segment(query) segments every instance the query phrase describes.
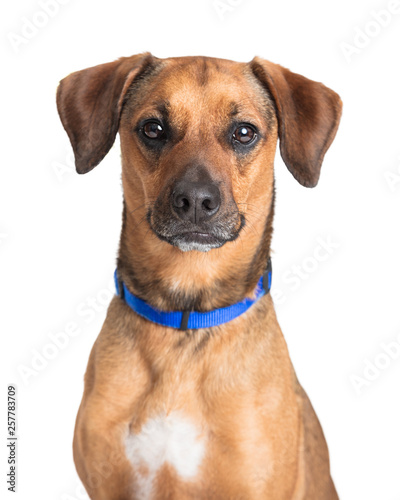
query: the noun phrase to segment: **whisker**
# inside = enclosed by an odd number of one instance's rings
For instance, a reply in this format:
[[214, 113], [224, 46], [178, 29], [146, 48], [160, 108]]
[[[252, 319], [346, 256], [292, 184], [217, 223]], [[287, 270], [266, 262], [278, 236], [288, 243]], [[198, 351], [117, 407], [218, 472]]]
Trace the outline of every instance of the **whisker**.
[[149, 202], [145, 202], [141, 204], [129, 212], [130, 215], [141, 208], [148, 206], [149, 207], [151, 206], [151, 202], [155, 200], [157, 198], [155, 197], [150, 197], [149, 200]]
[[259, 234], [258, 232], [252, 223], [252, 222], [247, 219], [246, 220], [246, 225], [242, 228], [244, 232], [245, 231], [247, 227], [248, 228], [254, 231], [255, 235], [258, 236]]
[[[250, 208], [245, 209], [251, 211], [257, 214], [262, 216], [265, 215], [263, 211], [258, 210], [259, 206], [258, 208], [257, 205], [246, 203], [237, 203], [237, 205], [247, 205], [245, 206]], [[257, 210], [254, 208], [252, 207], [256, 207], [257, 209]]]
[[136, 223], [134, 227], [133, 227], [131, 231], [132, 233], [146, 220], [147, 216], [148, 215], [144, 215], [137, 224]]

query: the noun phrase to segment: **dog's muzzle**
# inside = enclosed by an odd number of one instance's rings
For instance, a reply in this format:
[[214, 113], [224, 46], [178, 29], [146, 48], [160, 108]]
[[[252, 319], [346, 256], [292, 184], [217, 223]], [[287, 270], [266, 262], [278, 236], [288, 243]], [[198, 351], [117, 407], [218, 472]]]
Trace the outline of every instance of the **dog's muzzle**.
[[160, 195], [153, 207], [148, 213], [148, 221], [155, 234], [161, 239], [177, 247], [183, 251], [195, 250], [205, 252], [215, 248], [219, 248], [227, 242], [236, 239], [245, 223], [245, 218], [239, 212], [233, 199], [228, 203], [224, 203], [221, 192], [217, 184], [210, 181], [181, 179], [169, 188], [169, 192], [165, 192]]

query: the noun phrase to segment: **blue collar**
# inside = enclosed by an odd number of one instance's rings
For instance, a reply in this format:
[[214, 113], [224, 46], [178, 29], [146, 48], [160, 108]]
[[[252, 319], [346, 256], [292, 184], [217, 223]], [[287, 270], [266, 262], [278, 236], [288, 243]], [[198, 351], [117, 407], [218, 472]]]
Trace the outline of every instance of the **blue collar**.
[[152, 322], [168, 327], [176, 328], [181, 330], [205, 328], [221, 325], [234, 319], [245, 312], [264, 295], [270, 291], [272, 274], [271, 260], [269, 258], [267, 268], [256, 285], [255, 295], [253, 299], [247, 298], [237, 303], [230, 306], [206, 312], [187, 311], [165, 312], [159, 310], [155, 308], [130, 292], [123, 281], [119, 279], [118, 274], [116, 269], [114, 276], [117, 295], [134, 311], [141, 316]]

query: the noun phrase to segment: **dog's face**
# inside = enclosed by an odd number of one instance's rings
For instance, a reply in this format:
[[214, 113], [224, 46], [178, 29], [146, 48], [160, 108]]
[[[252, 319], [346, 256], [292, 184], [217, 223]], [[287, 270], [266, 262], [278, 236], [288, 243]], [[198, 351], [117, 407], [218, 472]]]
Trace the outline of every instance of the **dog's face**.
[[[120, 126], [125, 193], [135, 191], [134, 200], [127, 200], [129, 210], [142, 201], [146, 204], [148, 222], [157, 237], [185, 251], [192, 250], [208, 251], [236, 239], [246, 222], [245, 213], [253, 206], [263, 205], [270, 196], [272, 173], [272, 158], [275, 150], [277, 137], [277, 123], [273, 102], [249, 69], [248, 65], [202, 58], [184, 58], [155, 64], [151, 71], [131, 86], [125, 97]], [[132, 186], [141, 185], [142, 192], [138, 193]]]
[[[160, 279], [180, 275], [181, 256], [190, 250], [193, 281], [189, 284], [186, 271], [187, 288], [204, 285], [204, 267], [195, 265], [197, 251], [207, 251], [217, 263], [214, 275], [209, 264], [207, 277], [219, 281], [233, 258], [244, 267], [251, 265], [262, 246], [269, 246], [273, 197], [273, 161], [278, 137], [282, 158], [293, 175], [303, 186], [312, 187], [318, 182], [322, 160], [336, 133], [341, 113], [341, 101], [337, 94], [323, 85], [267, 61], [257, 58], [247, 64], [205, 57], [190, 57], [159, 59], [147, 54], [141, 54], [71, 74], [61, 82], [57, 94], [58, 110], [75, 152], [76, 165], [78, 173], [86, 173], [98, 164], [110, 149], [119, 130], [121, 140], [123, 185], [125, 209], [124, 213], [125, 247], [134, 255], [142, 255], [140, 265], [160, 269]], [[169, 274], [163, 271], [173, 256], [177, 264]], [[212, 251], [223, 246], [223, 253]], [[262, 259], [270, 250], [264, 248]], [[248, 227], [246, 238], [240, 238]]]

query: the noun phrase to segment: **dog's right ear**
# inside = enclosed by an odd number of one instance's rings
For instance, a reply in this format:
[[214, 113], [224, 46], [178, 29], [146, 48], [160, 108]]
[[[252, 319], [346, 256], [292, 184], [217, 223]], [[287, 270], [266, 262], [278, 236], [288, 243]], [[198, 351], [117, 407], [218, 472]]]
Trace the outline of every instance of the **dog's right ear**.
[[324, 85], [304, 77], [278, 65], [256, 57], [251, 61], [250, 66], [254, 74], [271, 96], [275, 103], [278, 121], [278, 129], [281, 155], [288, 169], [300, 184], [307, 187], [313, 187], [318, 183], [322, 161], [336, 134], [342, 111], [342, 103], [340, 98], [335, 92]]
[[123, 99], [132, 82], [152, 66], [155, 58], [149, 53], [145, 53], [125, 58], [121, 58], [116, 61], [100, 65], [70, 74], [60, 82], [57, 91], [57, 107], [63, 125], [69, 137], [74, 153], [77, 172], [81, 174], [88, 172], [100, 163], [113, 145], [118, 130]]

